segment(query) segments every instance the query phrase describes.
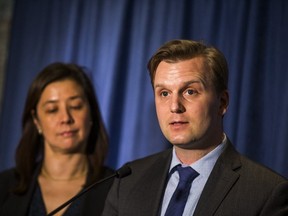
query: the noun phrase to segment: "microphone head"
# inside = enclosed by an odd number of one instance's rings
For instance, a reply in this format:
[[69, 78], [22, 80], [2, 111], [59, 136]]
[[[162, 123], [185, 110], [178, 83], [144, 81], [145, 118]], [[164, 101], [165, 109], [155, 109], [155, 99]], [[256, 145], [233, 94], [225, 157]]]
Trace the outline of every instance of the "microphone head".
[[131, 174], [131, 172], [132, 172], [130, 167], [128, 166], [124, 166], [122, 167], [116, 171], [116, 175], [117, 173], [116, 177], [118, 178], [122, 178], [127, 176]]

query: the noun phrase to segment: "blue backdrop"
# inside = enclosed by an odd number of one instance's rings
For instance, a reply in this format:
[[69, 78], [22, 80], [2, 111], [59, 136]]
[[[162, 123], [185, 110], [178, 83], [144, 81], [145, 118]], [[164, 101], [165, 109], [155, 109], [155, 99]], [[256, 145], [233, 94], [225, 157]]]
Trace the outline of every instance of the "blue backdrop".
[[143, 0], [47, 0], [43, 1], [33, 0], [22, 1], [16, 0], [13, 19], [2, 108], [0, 119], [0, 171], [14, 165], [14, 154], [21, 131], [20, 125], [23, 106], [28, 87], [35, 75], [46, 65], [55, 61], [73, 62], [87, 67], [94, 83], [101, 107], [102, 114], [110, 136], [110, 150], [107, 164], [116, 169], [127, 161], [159, 151], [169, 146], [161, 134], [156, 117], [152, 90], [146, 66], [148, 59], [160, 45], [169, 40], [177, 38], [202, 40], [221, 49], [226, 56], [229, 63], [230, 71], [229, 86], [231, 99], [229, 109], [225, 119], [225, 130], [238, 150], [253, 159], [268, 166], [288, 177], [288, 161], [285, 157], [288, 153], [288, 84], [287, 52], [288, 48], [288, 1], [284, 0]]

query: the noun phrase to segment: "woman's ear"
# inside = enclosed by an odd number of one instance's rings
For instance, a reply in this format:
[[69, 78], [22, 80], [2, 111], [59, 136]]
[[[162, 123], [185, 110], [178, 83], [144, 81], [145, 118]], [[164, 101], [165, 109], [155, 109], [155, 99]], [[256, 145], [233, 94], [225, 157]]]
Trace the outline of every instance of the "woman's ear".
[[32, 109], [31, 114], [32, 118], [35, 125], [37, 129], [39, 134], [42, 134], [42, 130], [38, 120], [37, 115], [34, 109], [33, 111]]

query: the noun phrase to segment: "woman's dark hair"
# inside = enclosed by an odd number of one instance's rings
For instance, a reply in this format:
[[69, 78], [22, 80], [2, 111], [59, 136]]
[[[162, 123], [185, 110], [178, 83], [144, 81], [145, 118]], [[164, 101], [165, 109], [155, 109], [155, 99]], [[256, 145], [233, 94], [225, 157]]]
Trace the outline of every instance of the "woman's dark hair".
[[207, 72], [215, 88], [218, 93], [222, 92], [223, 90], [227, 90], [228, 80], [228, 67], [225, 56], [217, 49], [214, 47], [208, 46], [201, 42], [194, 41], [190, 40], [173, 40], [166, 43], [158, 49], [155, 53], [150, 59], [147, 65], [153, 89], [154, 87], [154, 81], [155, 75], [157, 68], [161, 61], [172, 63], [187, 60], [198, 57], [202, 57], [209, 70]]
[[26, 100], [24, 110], [22, 117], [22, 135], [16, 151], [16, 171], [19, 178], [19, 183], [14, 191], [17, 193], [22, 193], [27, 190], [36, 168], [38, 164], [42, 162], [43, 158], [44, 144], [43, 137], [39, 133], [33, 121], [32, 111], [36, 111], [36, 107], [46, 86], [53, 82], [69, 79], [74, 81], [79, 84], [87, 98], [90, 107], [92, 126], [88, 139], [86, 151], [87, 157], [90, 165], [91, 173], [91, 177], [86, 184], [88, 184], [98, 179], [108, 150], [108, 138], [104, 124], [101, 115], [100, 110], [92, 83], [86, 74], [83, 68], [75, 64], [68, 64], [58, 62], [50, 64], [39, 73], [30, 86]]

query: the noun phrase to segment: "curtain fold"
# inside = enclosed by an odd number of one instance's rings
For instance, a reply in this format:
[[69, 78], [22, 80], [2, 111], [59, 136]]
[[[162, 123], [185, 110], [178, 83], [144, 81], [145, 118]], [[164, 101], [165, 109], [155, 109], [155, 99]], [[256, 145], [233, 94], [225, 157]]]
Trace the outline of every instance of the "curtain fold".
[[93, 81], [103, 116], [110, 138], [110, 148], [107, 164], [116, 169], [128, 161], [154, 153], [169, 147], [159, 128], [156, 116], [152, 89], [146, 65], [150, 57], [160, 45], [169, 40], [178, 38], [200, 40], [219, 48], [227, 58], [230, 70], [229, 84], [230, 102], [228, 112], [224, 119], [225, 123], [225, 131], [240, 152], [288, 177], [288, 161], [284, 159], [288, 151], [288, 129], [288, 73], [286, 55], [288, 47], [288, 2], [284, 0], [206, 0], [202, 1], [194, 0], [144, 0], [140, 1], [126, 0], [51, 0], [43, 1], [29, 0], [25, 1], [15, 0], [15, 4], [12, 27], [2, 108], [0, 116], [0, 171], [14, 165], [14, 154], [21, 132], [21, 118], [23, 106], [29, 84], [38, 72], [48, 64], [55, 61], [73, 62], [87, 67], [89, 75]]

